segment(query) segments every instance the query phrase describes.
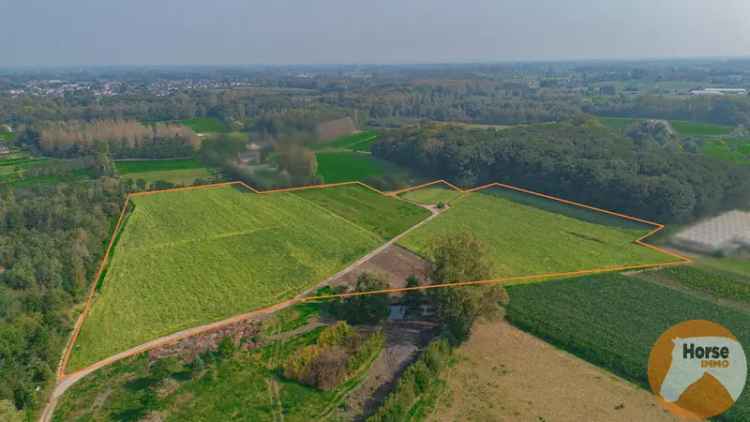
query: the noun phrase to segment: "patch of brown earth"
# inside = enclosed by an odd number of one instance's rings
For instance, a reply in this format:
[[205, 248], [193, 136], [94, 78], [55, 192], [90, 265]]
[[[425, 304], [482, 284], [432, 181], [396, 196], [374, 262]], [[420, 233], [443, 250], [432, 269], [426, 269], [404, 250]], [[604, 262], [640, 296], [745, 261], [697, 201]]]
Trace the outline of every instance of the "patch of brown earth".
[[448, 383], [429, 421], [518, 421], [591, 422], [680, 421], [660, 406], [652, 394], [578, 358], [562, 351], [514, 327], [505, 321], [477, 324], [470, 340], [457, 351], [459, 362], [444, 373], [443, 378]]
[[366, 272], [376, 274], [380, 276], [393, 288], [401, 288], [406, 286], [406, 280], [409, 276], [414, 275], [422, 282], [427, 279], [430, 269], [430, 263], [417, 255], [397, 245], [391, 245], [380, 253], [374, 256], [364, 263], [333, 280], [330, 284], [334, 286], [343, 285], [354, 286], [359, 275]]
[[437, 323], [424, 321], [392, 321], [385, 324], [384, 330], [386, 341], [384, 349], [371, 366], [364, 381], [347, 396], [345, 409], [340, 411], [338, 415], [340, 420], [363, 420], [378, 408], [395, 385], [401, 373], [417, 358], [419, 353], [438, 333]]
[[339, 137], [352, 134], [356, 132], [356, 127], [354, 121], [351, 117], [345, 117], [339, 119], [323, 122], [319, 124], [317, 128], [318, 138], [323, 141], [333, 140]]

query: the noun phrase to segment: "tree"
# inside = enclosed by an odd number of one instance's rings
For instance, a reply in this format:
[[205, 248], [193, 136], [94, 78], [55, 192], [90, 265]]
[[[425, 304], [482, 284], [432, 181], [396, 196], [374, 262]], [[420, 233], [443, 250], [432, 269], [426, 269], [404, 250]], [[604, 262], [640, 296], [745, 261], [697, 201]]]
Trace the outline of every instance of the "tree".
[[[491, 315], [497, 311], [502, 297], [502, 287], [495, 285], [493, 286], [471, 286], [451, 288], [451, 287], [431, 289], [430, 294], [436, 305], [438, 316], [443, 323], [447, 336], [453, 344], [459, 344], [468, 339], [473, 325], [477, 318]], [[491, 272], [487, 263], [486, 252], [480, 241], [470, 234], [466, 233], [455, 236], [438, 238], [431, 247], [433, 262], [432, 278], [435, 284], [451, 283], [489, 279]]]
[[231, 336], [226, 336], [219, 342], [217, 350], [218, 355], [222, 358], [226, 359], [232, 357], [236, 351], [236, 347], [234, 342]]
[[[403, 302], [407, 309], [407, 313], [414, 313], [418, 312], [424, 298], [424, 294], [422, 290], [409, 290], [404, 295]], [[410, 275], [406, 280], [406, 288], [414, 288], [419, 286], [419, 279], [414, 275]]]
[[[345, 320], [351, 324], [376, 324], [388, 317], [390, 301], [387, 294], [370, 294], [368, 295], [357, 295], [345, 298], [338, 302], [332, 304], [332, 313], [336, 316]], [[354, 293], [370, 292], [388, 289], [388, 284], [373, 274], [367, 273], [362, 273], [358, 278]]]
[[317, 172], [317, 161], [315, 153], [308, 149], [298, 145], [281, 145], [277, 147], [279, 167], [290, 174], [293, 183], [307, 183], [314, 178]]

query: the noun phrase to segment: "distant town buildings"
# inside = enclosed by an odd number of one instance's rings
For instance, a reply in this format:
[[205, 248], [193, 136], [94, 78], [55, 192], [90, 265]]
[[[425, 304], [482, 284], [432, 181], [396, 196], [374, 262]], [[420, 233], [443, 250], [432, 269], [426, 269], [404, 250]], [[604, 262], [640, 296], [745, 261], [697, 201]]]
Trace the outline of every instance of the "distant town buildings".
[[706, 89], [694, 90], [689, 93], [695, 96], [718, 95], [747, 95], [748, 91], [746, 89], [736, 88], [704, 88]]
[[10, 154], [11, 151], [10, 150], [7, 146], [3, 145], [0, 145], [0, 156], [2, 156]]

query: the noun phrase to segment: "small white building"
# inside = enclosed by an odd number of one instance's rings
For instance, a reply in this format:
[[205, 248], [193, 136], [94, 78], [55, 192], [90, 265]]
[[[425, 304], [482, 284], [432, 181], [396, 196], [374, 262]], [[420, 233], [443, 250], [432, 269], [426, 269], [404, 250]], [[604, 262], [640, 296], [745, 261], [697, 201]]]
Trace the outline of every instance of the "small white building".
[[701, 253], [731, 253], [743, 248], [750, 248], [750, 212], [734, 210], [712, 218], [697, 223], [676, 234], [672, 239], [672, 243], [679, 247]]
[[706, 89], [694, 90], [689, 93], [694, 96], [721, 95], [747, 95], [748, 91], [745, 89], [737, 88], [704, 88]]

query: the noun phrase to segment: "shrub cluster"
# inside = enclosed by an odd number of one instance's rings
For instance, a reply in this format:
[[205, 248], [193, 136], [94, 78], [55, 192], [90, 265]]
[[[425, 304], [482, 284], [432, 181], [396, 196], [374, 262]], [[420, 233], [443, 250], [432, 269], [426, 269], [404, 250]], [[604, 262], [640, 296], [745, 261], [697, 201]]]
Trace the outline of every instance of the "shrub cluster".
[[384, 336], [380, 330], [370, 335], [361, 334], [356, 331], [343, 320], [325, 329], [321, 333], [316, 343], [299, 349], [289, 357], [283, 366], [284, 377], [324, 390], [331, 390], [350, 377], [375, 353], [383, 347], [384, 341]]

